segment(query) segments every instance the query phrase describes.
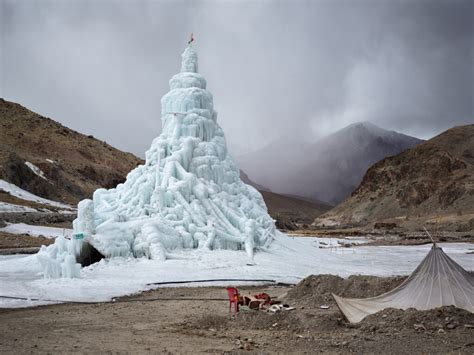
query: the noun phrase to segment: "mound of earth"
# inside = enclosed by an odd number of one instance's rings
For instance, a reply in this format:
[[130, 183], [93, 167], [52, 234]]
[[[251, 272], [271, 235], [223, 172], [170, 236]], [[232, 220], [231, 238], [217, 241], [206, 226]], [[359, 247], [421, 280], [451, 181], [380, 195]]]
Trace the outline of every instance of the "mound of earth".
[[404, 311], [404, 310], [390, 308], [368, 316], [360, 322], [360, 329], [364, 332], [370, 332], [381, 331], [389, 333], [397, 331], [416, 330], [416, 331], [441, 332], [453, 330], [458, 328], [470, 330], [474, 333], [474, 314], [462, 309], [457, 308], [453, 306], [443, 307], [430, 310], [420, 311], [412, 308]]
[[[346, 297], [372, 297], [388, 291], [399, 285], [405, 280], [405, 276], [389, 277], [361, 276], [352, 276], [346, 279], [332, 275], [310, 275], [278, 298], [283, 303], [296, 307], [297, 311], [284, 311], [274, 314], [265, 312], [245, 311], [241, 312], [235, 320], [221, 315], [207, 314], [191, 323], [193, 327], [201, 329], [230, 329], [237, 326], [255, 330], [262, 329], [289, 329], [300, 332], [317, 329], [327, 331], [336, 329], [346, 323], [338, 309], [330, 293], [334, 293]], [[330, 311], [320, 309], [320, 305], [330, 305]]]
[[[387, 309], [367, 317], [359, 324], [351, 324], [347, 322], [333, 301], [329, 293], [333, 292], [349, 297], [369, 297], [388, 291], [402, 282], [405, 277], [391, 277], [387, 278], [360, 276], [354, 276], [347, 279], [329, 275], [310, 276], [288, 291], [285, 297], [280, 291], [282, 301], [296, 307], [293, 311], [282, 311], [275, 314], [262, 311], [252, 311], [243, 309], [236, 317], [231, 317], [225, 312], [201, 312], [196, 317], [177, 323], [177, 328], [185, 334], [209, 334], [214, 337], [223, 338], [234, 336], [236, 348], [247, 350], [275, 347], [280, 352], [301, 351], [304, 344], [306, 350], [341, 353], [383, 353], [388, 349], [396, 353], [444, 353], [456, 351], [469, 353], [473, 346], [474, 314], [454, 307], [443, 307], [427, 311]], [[277, 288], [264, 290], [273, 296], [277, 294]], [[329, 305], [329, 309], [320, 309], [321, 304]], [[263, 290], [251, 289], [255, 293]]]
[[353, 298], [363, 298], [376, 296], [389, 291], [399, 285], [405, 280], [406, 276], [384, 277], [353, 275], [346, 279], [332, 275], [311, 275], [298, 283], [295, 287], [288, 291], [287, 295], [284, 299], [285, 302], [296, 306], [302, 306], [310, 308], [318, 308], [322, 305], [327, 304], [335, 305], [331, 292], [339, 296]]
[[300, 333], [317, 330], [329, 331], [338, 329], [343, 325], [344, 321], [340, 314], [333, 312], [313, 312], [305, 310], [306, 311], [284, 311], [274, 314], [261, 311], [241, 311], [235, 319], [219, 315], [210, 314], [202, 316], [188, 326], [192, 328], [205, 329], [228, 330], [235, 328], [248, 329], [249, 331], [268, 330], [280, 331], [285, 330]]

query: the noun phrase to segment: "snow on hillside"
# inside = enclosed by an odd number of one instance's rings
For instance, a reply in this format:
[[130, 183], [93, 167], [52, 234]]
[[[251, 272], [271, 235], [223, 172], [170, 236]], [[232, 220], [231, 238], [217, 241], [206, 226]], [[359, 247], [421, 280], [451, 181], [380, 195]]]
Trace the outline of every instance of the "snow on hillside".
[[41, 178], [45, 180], [47, 180], [47, 179], [43, 171], [35, 165], [33, 163], [26, 161], [25, 164], [32, 172]]
[[31, 193], [20, 188], [19, 187], [4, 180], [0, 179], [0, 189], [8, 193], [12, 196], [19, 198], [23, 200], [30, 201], [63, 209], [68, 210], [74, 209], [72, 206], [58, 202], [49, 200], [38, 196]]
[[[0, 213], [14, 213], [33, 212], [39, 212], [39, 210], [25, 206], [18, 205], [4, 202], [0, 202]], [[47, 211], [46, 209], [45, 212]]]

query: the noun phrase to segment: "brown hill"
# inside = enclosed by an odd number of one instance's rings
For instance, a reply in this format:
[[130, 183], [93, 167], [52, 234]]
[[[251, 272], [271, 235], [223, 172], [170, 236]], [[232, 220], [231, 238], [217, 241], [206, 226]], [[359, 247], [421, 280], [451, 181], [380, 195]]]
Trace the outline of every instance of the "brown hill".
[[[94, 190], [100, 187], [113, 187], [124, 180], [128, 172], [143, 161], [130, 153], [125, 153], [91, 136], [87, 136], [70, 129], [51, 119], [42, 116], [31, 111], [16, 103], [0, 99], [0, 178], [16, 185], [39, 196], [49, 199], [73, 204], [86, 197], [90, 197]], [[39, 169], [35, 174], [35, 166]]]
[[355, 225], [364, 226], [378, 222], [394, 223], [401, 226], [417, 229], [434, 224], [448, 230], [469, 231], [474, 229], [474, 125], [467, 125], [453, 128], [421, 144], [398, 155], [384, 159], [369, 168], [361, 183], [351, 196], [333, 209], [316, 219], [314, 223], [318, 227]]
[[304, 224], [310, 224], [316, 217], [329, 210], [332, 207], [323, 203], [317, 203], [293, 197], [262, 190], [261, 193], [265, 201], [270, 215], [276, 220], [276, 224], [278, 228], [287, 230], [304, 229]]
[[273, 192], [269, 189], [252, 181], [245, 172], [241, 170], [240, 175], [241, 180], [245, 183], [252, 186], [262, 194], [268, 209], [269, 214], [276, 220], [276, 224], [279, 229], [291, 230], [300, 229], [304, 229], [304, 225], [310, 224], [316, 217], [329, 210], [331, 206], [323, 202], [315, 200], [310, 200], [303, 197], [279, 194]]

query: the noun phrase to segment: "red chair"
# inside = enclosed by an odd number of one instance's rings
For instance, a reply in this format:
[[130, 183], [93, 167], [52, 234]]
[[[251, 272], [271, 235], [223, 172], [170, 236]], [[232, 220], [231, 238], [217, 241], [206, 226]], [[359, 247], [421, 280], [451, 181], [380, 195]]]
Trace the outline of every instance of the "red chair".
[[232, 287], [228, 287], [227, 290], [230, 304], [229, 305], [229, 312], [231, 315], [232, 311], [232, 305], [234, 305], [234, 310], [236, 315], [239, 311], [239, 292], [237, 288]]

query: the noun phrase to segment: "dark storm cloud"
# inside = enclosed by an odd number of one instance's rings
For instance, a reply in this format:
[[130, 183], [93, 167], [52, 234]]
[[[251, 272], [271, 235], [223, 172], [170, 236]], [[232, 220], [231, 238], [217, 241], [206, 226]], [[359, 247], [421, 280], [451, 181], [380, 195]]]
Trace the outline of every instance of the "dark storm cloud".
[[179, 70], [180, 55], [190, 32], [195, 33], [201, 73], [206, 77], [209, 89], [214, 95], [219, 122], [224, 128], [231, 151], [236, 155], [255, 149], [275, 139], [294, 141], [314, 138], [338, 129], [352, 122], [369, 120], [383, 127], [427, 138], [454, 125], [473, 122], [474, 4], [469, 1], [205, 1], [1, 1], [0, 96], [20, 103], [79, 131], [97, 136], [120, 148], [142, 155], [160, 129], [160, 98], [168, 89], [168, 79]]

